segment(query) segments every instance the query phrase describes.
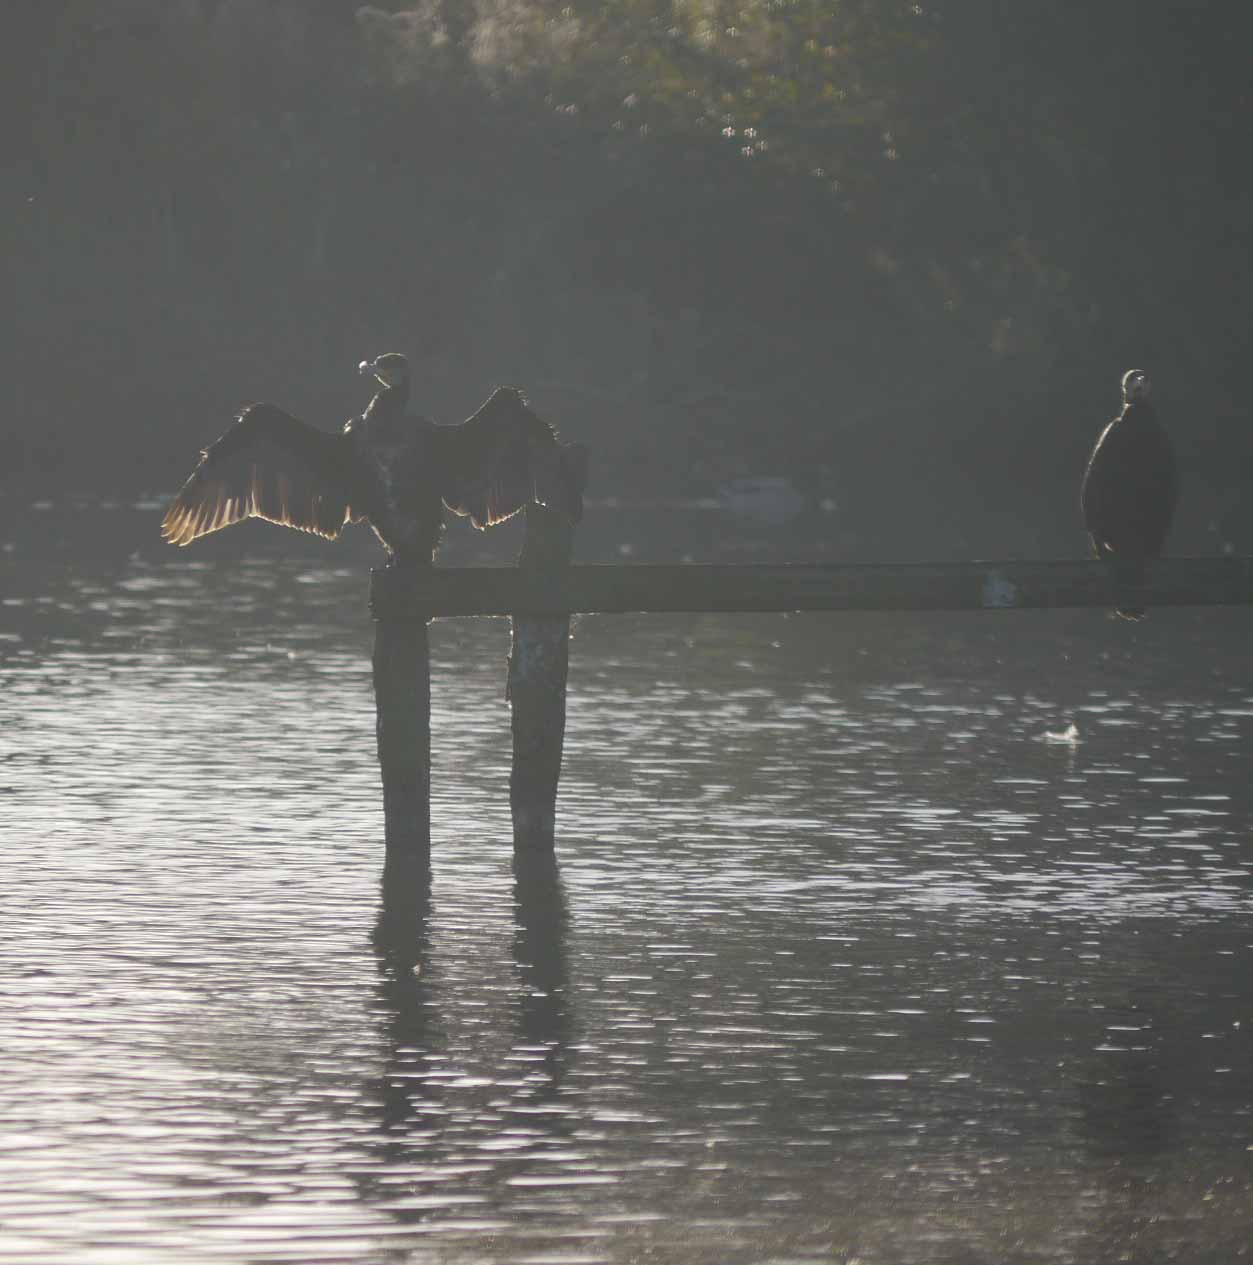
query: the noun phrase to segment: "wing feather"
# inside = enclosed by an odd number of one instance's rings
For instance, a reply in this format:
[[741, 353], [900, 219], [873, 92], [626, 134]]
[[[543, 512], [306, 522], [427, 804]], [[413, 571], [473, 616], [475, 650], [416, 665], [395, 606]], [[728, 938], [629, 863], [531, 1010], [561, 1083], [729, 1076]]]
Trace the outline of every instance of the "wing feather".
[[1115, 494], [1114, 477], [1119, 445], [1119, 419], [1115, 419], [1103, 429], [1091, 453], [1081, 486], [1080, 501], [1085, 526], [1091, 538], [1094, 551], [1099, 556], [1109, 549], [1107, 538], [1110, 513], [1110, 502]]
[[567, 470], [555, 430], [529, 408], [519, 390], [499, 387], [474, 415], [458, 426], [436, 428], [443, 449], [441, 494], [450, 511], [469, 518], [478, 529], [504, 521], [534, 500], [563, 511], [576, 520], [582, 515], [581, 489], [562, 475]]
[[224, 435], [203, 452], [200, 463], [167, 509], [161, 528], [164, 539], [180, 546], [252, 516], [334, 540], [354, 514], [350, 505], [351, 454], [346, 450], [344, 437], [319, 431], [270, 404], [248, 406]]

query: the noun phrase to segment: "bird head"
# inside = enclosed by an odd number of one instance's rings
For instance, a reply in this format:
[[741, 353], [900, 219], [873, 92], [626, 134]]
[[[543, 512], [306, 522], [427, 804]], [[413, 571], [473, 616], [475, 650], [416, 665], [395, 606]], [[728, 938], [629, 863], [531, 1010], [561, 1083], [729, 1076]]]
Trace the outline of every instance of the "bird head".
[[366, 360], [361, 361], [358, 367], [359, 373], [364, 376], [372, 376], [385, 387], [394, 388], [407, 383], [409, 379], [409, 365], [406, 357], [399, 353], [384, 353], [372, 361]]
[[1151, 390], [1150, 383], [1144, 371], [1136, 369], [1126, 371], [1122, 379], [1122, 389], [1124, 401], [1130, 403], [1147, 400]]

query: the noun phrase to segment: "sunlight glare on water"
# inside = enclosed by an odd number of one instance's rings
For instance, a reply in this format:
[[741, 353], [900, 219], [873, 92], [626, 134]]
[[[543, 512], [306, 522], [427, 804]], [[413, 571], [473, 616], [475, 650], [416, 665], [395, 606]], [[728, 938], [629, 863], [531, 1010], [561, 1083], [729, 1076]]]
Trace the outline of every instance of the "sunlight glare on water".
[[33, 570], [6, 592], [0, 658], [6, 724], [0, 797], [8, 881], [0, 895], [5, 1093], [0, 1099], [0, 1262], [821, 1261], [902, 1263], [1114, 1261], [1132, 1240], [1145, 1260], [1231, 1262], [1248, 1242], [1253, 1098], [1248, 774], [1253, 688], [1242, 674], [1250, 625], [1244, 613], [1164, 613], [1131, 630], [1092, 612], [956, 617], [583, 618], [576, 623], [556, 866], [511, 860], [504, 621], [449, 621], [433, 626], [434, 863], [430, 881], [383, 861], [364, 572], [271, 560], [211, 564], [180, 559], [92, 572]]

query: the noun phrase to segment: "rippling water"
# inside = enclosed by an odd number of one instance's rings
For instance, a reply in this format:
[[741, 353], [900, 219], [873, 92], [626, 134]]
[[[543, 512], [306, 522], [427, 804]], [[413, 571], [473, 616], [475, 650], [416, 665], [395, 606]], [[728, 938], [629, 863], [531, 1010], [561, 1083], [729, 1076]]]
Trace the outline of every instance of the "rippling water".
[[432, 878], [384, 870], [363, 569], [269, 559], [207, 563], [185, 555], [106, 566], [12, 567], [0, 627], [0, 801], [6, 881], [0, 893], [0, 1262], [862, 1262], [1235, 1262], [1247, 1248], [1253, 1204], [1253, 887], [1250, 872], [1251, 618], [1244, 612], [1159, 612], [1136, 628], [1087, 612], [932, 617], [584, 618], [576, 627], [557, 865], [514, 868], [509, 830], [504, 621], [451, 621], [434, 626], [434, 857]]

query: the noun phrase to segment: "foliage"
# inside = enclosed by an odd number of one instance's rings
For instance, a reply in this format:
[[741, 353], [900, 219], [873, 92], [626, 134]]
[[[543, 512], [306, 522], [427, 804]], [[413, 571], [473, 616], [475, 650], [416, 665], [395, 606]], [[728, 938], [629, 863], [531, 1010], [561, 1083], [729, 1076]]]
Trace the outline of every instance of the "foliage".
[[915, 4], [817, 0], [627, 0], [610, 5], [581, 0], [580, 4], [539, 3], [502, 6], [483, 26], [494, 29], [503, 9], [516, 15], [508, 25], [512, 40], [485, 35], [476, 45], [481, 65], [516, 75], [523, 69], [542, 76], [555, 100], [611, 118], [617, 128], [664, 126], [673, 131], [719, 136], [746, 158], [772, 152], [779, 162], [837, 183], [867, 184], [879, 163], [896, 159], [910, 68], [926, 52], [931, 36], [925, 13]]

